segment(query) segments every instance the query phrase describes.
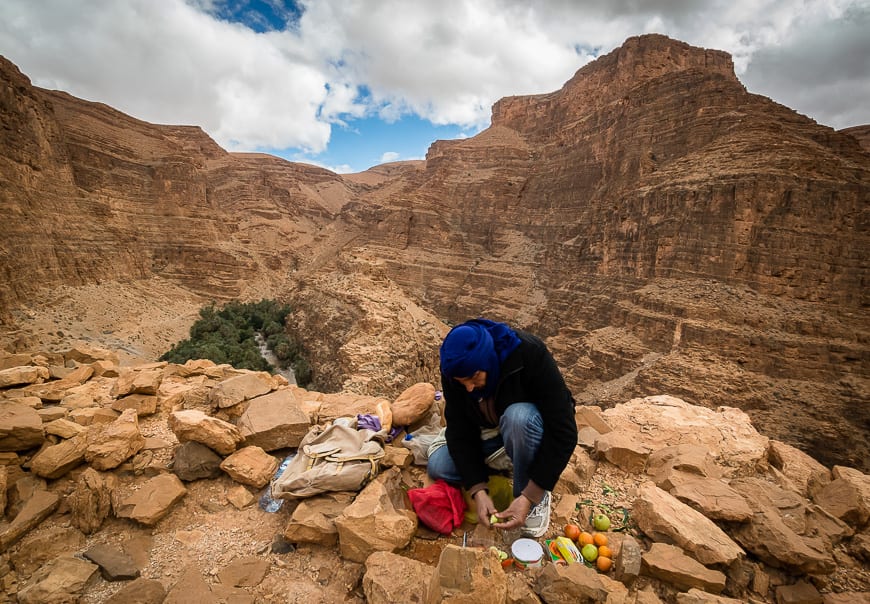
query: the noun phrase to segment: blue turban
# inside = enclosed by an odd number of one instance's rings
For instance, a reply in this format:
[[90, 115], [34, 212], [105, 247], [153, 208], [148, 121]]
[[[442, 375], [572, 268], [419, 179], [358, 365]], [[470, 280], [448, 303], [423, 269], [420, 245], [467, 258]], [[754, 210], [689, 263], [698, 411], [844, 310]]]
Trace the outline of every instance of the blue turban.
[[474, 319], [456, 326], [446, 336], [440, 348], [441, 373], [449, 379], [470, 377], [478, 371], [486, 371], [487, 379], [482, 393], [485, 397], [493, 394], [498, 383], [501, 363], [520, 345], [520, 339], [508, 325], [484, 319]]

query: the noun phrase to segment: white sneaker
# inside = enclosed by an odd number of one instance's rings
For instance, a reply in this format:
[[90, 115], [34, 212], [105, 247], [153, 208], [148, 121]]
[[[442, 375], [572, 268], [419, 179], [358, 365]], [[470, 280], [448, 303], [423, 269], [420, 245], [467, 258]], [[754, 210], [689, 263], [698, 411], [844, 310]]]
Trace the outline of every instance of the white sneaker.
[[548, 529], [550, 518], [550, 508], [551, 500], [549, 492], [545, 492], [543, 499], [536, 505], [532, 508], [526, 518], [525, 525], [521, 530], [522, 535], [526, 537], [538, 538], [544, 535]]

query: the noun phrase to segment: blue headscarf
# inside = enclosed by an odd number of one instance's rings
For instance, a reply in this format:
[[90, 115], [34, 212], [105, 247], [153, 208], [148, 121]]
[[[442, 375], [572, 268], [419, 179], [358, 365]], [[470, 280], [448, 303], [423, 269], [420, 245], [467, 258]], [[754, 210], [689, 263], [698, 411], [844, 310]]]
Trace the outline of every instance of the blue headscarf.
[[478, 371], [485, 371], [487, 375], [486, 383], [482, 391], [483, 396], [489, 396], [494, 393], [499, 381], [501, 364], [521, 343], [519, 337], [508, 325], [485, 319], [474, 319], [456, 326], [447, 334], [440, 348], [441, 373], [449, 379], [470, 377]]

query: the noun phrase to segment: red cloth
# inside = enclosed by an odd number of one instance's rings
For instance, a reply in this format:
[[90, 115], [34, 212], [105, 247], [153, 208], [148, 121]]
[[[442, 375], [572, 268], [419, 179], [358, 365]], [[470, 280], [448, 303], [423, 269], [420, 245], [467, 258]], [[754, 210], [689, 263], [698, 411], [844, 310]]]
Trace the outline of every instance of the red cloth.
[[426, 487], [408, 490], [408, 495], [415, 512], [422, 523], [431, 529], [443, 534], [450, 534], [454, 528], [462, 523], [467, 506], [459, 489], [450, 485], [442, 480], [438, 480]]

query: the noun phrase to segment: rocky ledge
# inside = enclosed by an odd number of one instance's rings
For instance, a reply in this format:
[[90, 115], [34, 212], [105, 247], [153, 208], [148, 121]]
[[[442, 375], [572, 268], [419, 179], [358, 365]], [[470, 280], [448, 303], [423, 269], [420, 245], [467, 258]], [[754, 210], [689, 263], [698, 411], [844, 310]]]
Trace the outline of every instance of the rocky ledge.
[[[870, 596], [870, 537], [870, 477], [851, 467], [826, 467], [795, 448], [758, 434], [745, 412], [727, 406], [708, 410], [665, 395], [633, 399], [605, 410], [592, 406], [577, 407], [578, 446], [553, 495], [551, 525], [540, 541], [560, 535], [568, 522], [589, 530], [592, 514], [606, 512], [614, 522], [607, 533], [615, 562], [606, 574], [581, 564], [561, 565], [547, 561], [538, 569], [504, 568], [485, 545], [503, 538], [500, 533], [465, 523], [446, 536], [420, 525], [404, 491], [426, 484], [425, 469], [399, 438], [386, 445], [379, 475], [358, 492], [329, 493], [286, 503], [275, 513], [264, 512], [256, 502], [282, 458], [292, 453], [312, 426], [362, 414], [392, 414], [400, 401], [348, 393], [324, 394], [290, 386], [283, 378], [196, 360], [180, 365], [156, 362], [120, 368], [114, 352], [81, 345], [62, 352], [25, 353], [0, 356], [0, 562], [2, 602], [414, 602], [471, 601], [484, 603], [577, 602], [866, 602]], [[438, 413], [432, 384], [413, 390], [425, 412]], [[428, 418], [423, 416], [404, 428], [409, 431]]]

